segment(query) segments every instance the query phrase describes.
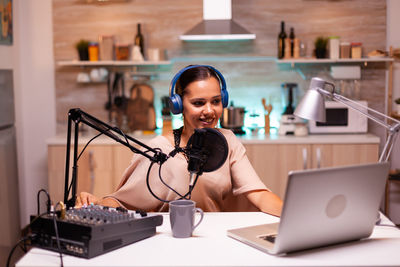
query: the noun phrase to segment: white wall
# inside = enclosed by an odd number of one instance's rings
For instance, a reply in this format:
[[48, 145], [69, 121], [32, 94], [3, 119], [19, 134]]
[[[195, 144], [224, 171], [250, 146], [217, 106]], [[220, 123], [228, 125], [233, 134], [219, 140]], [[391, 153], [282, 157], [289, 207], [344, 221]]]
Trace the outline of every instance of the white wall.
[[[400, 15], [399, 17], [400, 9], [400, 1], [396, 0], [387, 0], [387, 50], [391, 45], [394, 48], [400, 48], [400, 32], [398, 26], [400, 23]], [[393, 81], [393, 99], [400, 98], [400, 62], [394, 62]], [[392, 155], [392, 169], [400, 169], [400, 137], [398, 137], [395, 148]], [[394, 102], [392, 103], [393, 111], [395, 108]]]
[[[400, 48], [400, 32], [398, 29], [398, 25], [400, 25], [400, 1], [396, 0], [387, 0], [387, 49], [391, 46], [395, 48]], [[397, 184], [391, 184], [390, 189], [390, 198], [389, 211], [388, 215], [396, 224], [400, 224], [400, 186], [396, 185]], [[393, 80], [393, 99], [400, 97], [400, 63], [395, 61], [394, 65]], [[391, 169], [400, 169], [400, 137], [398, 137], [391, 156]]]
[[52, 35], [52, 0], [44, 0], [26, 1], [22, 0], [13, 0], [13, 30], [14, 38], [12, 46], [0, 46], [0, 69], [14, 69], [14, 88], [17, 142], [20, 205], [21, 223], [22, 227], [28, 223], [30, 214], [36, 213], [36, 194], [40, 188], [47, 188], [47, 150], [45, 140], [50, 137], [55, 135], [55, 92]]

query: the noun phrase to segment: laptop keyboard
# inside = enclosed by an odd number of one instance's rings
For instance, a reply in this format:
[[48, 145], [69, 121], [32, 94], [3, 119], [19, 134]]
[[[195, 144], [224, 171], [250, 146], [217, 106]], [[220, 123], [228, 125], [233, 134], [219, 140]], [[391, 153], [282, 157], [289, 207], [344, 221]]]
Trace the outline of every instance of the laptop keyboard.
[[273, 234], [269, 235], [261, 236], [258, 238], [264, 239], [262, 240], [270, 241], [268, 242], [274, 243], [276, 238], [277, 234]]

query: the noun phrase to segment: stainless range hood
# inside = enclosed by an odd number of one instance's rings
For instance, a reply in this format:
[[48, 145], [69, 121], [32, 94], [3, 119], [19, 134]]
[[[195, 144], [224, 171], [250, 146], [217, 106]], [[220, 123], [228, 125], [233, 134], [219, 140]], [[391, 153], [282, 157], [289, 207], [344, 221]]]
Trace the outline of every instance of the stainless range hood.
[[187, 41], [218, 41], [241, 40], [252, 40], [256, 38], [256, 35], [251, 33], [241, 26], [232, 20], [231, 0], [203, 0], [203, 21], [184, 34], [180, 36], [180, 40]]

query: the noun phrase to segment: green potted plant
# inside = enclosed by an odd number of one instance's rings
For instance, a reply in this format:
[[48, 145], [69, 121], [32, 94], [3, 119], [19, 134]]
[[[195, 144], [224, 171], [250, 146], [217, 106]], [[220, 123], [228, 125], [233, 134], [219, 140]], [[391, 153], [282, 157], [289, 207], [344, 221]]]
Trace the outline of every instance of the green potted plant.
[[89, 60], [89, 56], [88, 51], [89, 41], [82, 39], [78, 42], [77, 42], [75, 46], [78, 52], [79, 58], [80, 60], [85, 61]]
[[319, 38], [318, 36], [314, 43], [315, 47], [315, 54], [316, 58], [325, 58], [326, 56], [327, 47], [328, 39], [321, 36]]
[[400, 115], [400, 98], [397, 98], [397, 100], [396, 98], [394, 102], [396, 103], [396, 107], [397, 109], [396, 110], [398, 115]]

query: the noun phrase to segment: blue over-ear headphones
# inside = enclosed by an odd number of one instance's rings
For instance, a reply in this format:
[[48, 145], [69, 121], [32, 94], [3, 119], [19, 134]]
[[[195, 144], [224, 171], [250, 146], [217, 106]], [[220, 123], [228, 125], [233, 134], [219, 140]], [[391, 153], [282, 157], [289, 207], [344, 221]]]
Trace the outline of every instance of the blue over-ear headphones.
[[178, 114], [182, 112], [183, 110], [183, 105], [181, 97], [177, 94], [174, 93], [175, 89], [176, 83], [184, 71], [194, 68], [201, 67], [206, 67], [212, 70], [218, 77], [220, 82], [221, 88], [221, 101], [224, 108], [228, 106], [229, 97], [228, 92], [226, 89], [226, 84], [225, 80], [223, 76], [218, 70], [211, 66], [207, 65], [192, 65], [184, 68], [177, 73], [174, 77], [171, 82], [170, 89], [170, 94], [169, 103], [170, 109], [173, 114]]

